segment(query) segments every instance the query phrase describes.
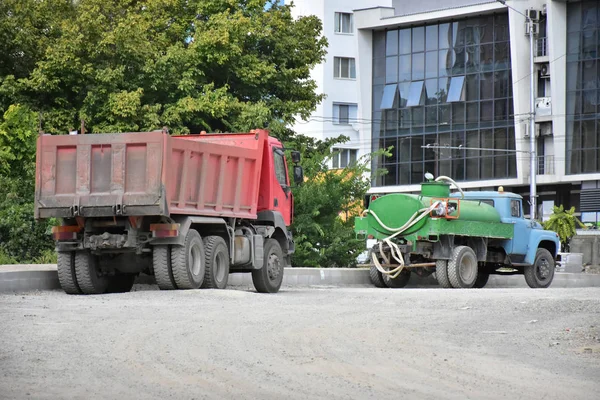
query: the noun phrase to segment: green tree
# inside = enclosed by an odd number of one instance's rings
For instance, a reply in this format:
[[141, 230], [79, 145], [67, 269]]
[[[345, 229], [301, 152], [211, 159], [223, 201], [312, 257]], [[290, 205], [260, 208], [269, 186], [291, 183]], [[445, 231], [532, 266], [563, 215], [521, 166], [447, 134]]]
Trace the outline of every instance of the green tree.
[[543, 223], [544, 229], [550, 230], [556, 232], [564, 250], [568, 252], [570, 239], [575, 235], [577, 226], [578, 226], [584, 229], [587, 227], [575, 216], [575, 207], [571, 207], [568, 211], [564, 209], [563, 205], [558, 206], [554, 206], [553, 211], [548, 220]]
[[54, 221], [48, 221], [39, 223], [33, 218], [35, 171], [35, 149], [37, 134], [37, 116], [26, 106], [17, 105], [11, 107], [4, 113], [3, 118], [0, 122], [0, 185], [3, 195], [0, 199], [0, 258], [4, 263], [12, 261], [17, 262], [28, 262], [39, 256], [46, 251], [53, 248], [53, 244], [48, 235], [50, 226]]
[[[323, 97], [315, 93], [316, 85], [310, 78], [310, 69], [324, 58], [326, 41], [321, 35], [322, 25], [318, 18], [311, 16], [293, 20], [290, 5], [279, 5], [273, 0], [152, 0], [130, 1], [83, 0], [72, 2], [53, 0], [64, 5], [48, 12], [53, 28], [28, 29], [29, 41], [42, 42], [23, 50], [31, 55], [31, 61], [19, 69], [21, 73], [5, 68], [1, 93], [8, 99], [16, 99], [42, 114], [44, 132], [60, 133], [79, 126], [80, 120], [84, 119], [89, 132], [109, 132], [149, 130], [167, 126], [175, 133], [207, 131], [243, 131], [257, 127], [269, 127], [276, 132], [293, 121], [295, 115], [307, 117]], [[37, 22], [37, 0], [26, 0], [22, 8], [16, 0], [9, 0], [8, 7], [13, 16], [0, 21], [0, 30], [16, 43], [15, 35], [10, 38], [14, 19]]]
[[302, 163], [305, 173], [305, 183], [293, 189], [295, 206], [295, 217], [292, 225], [296, 246], [296, 251], [292, 259], [293, 266], [314, 267], [347, 267], [356, 265], [356, 258], [365, 248], [364, 240], [356, 239], [353, 227], [355, 216], [362, 211], [362, 203], [370, 184], [370, 167], [371, 155], [360, 158], [357, 162], [342, 169], [329, 170], [327, 165], [333, 155], [332, 147], [337, 144], [347, 142], [348, 138], [343, 136], [338, 138], [319, 141], [299, 135], [286, 142], [285, 146], [299, 150], [303, 154]]

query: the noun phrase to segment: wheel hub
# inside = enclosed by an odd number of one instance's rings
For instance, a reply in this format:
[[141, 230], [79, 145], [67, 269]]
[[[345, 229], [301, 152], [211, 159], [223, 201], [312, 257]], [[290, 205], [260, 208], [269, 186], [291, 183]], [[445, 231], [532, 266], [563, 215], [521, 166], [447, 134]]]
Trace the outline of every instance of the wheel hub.
[[267, 271], [269, 279], [269, 280], [273, 281], [277, 279], [279, 275], [280, 271], [280, 262], [279, 257], [275, 254], [271, 254], [269, 257], [267, 265]]

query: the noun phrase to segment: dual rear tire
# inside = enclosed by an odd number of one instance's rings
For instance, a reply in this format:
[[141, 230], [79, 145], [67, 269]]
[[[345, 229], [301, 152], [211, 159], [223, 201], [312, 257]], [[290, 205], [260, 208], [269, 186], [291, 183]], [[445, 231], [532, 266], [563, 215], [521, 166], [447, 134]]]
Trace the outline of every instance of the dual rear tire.
[[436, 260], [436, 277], [440, 286], [444, 288], [470, 288], [477, 287], [477, 284], [484, 286], [488, 279], [478, 281], [478, 261], [475, 252], [469, 246], [458, 246], [453, 249], [450, 261], [442, 260]]

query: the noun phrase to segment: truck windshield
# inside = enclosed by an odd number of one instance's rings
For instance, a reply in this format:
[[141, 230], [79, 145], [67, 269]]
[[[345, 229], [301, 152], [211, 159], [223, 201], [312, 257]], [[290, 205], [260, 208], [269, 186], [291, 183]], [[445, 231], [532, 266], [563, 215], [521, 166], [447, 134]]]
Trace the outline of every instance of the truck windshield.
[[287, 186], [287, 178], [286, 174], [285, 165], [284, 155], [282, 151], [273, 151], [275, 171], [276, 177], [281, 186]]

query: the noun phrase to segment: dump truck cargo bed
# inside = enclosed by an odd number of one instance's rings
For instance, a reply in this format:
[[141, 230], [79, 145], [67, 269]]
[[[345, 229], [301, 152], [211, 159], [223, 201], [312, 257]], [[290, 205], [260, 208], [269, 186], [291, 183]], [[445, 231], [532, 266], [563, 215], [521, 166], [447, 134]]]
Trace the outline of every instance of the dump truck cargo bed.
[[255, 219], [257, 210], [259, 182], [267, 131], [258, 130], [250, 133], [206, 135], [170, 136], [161, 132], [148, 132], [142, 133], [39, 136], [37, 146], [37, 162], [35, 214], [36, 218], [62, 217], [158, 216], [168, 216], [176, 214], [231, 217]]

